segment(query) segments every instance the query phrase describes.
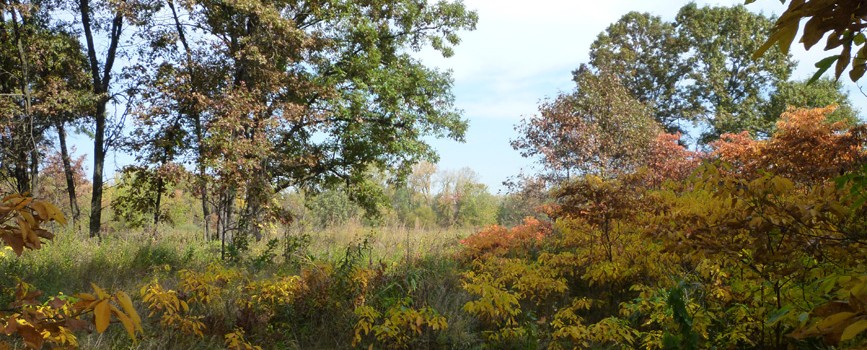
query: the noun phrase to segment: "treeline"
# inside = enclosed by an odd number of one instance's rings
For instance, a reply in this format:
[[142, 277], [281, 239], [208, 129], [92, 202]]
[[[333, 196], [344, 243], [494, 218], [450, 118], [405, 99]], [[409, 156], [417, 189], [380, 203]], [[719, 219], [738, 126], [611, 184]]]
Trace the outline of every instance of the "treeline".
[[[273, 204], [286, 211], [282, 224], [292, 224], [312, 228], [323, 228], [337, 226], [351, 221], [372, 226], [397, 225], [409, 228], [450, 228], [454, 227], [475, 228], [496, 224], [511, 226], [519, 223], [527, 216], [534, 215], [535, 209], [545, 201], [544, 189], [537, 186], [534, 192], [499, 194], [492, 193], [472, 169], [439, 170], [435, 163], [422, 162], [412, 167], [412, 171], [403, 182], [390, 182], [390, 176], [381, 172], [370, 172], [370, 188], [377, 192], [376, 208], [366, 208], [351, 198], [351, 189], [341, 185], [315, 192], [299, 189], [289, 189], [275, 195]], [[195, 192], [194, 175], [183, 168], [175, 168], [171, 177], [180, 180], [164, 183], [163, 196], [156, 197], [158, 184], [152, 181], [157, 177], [147, 173], [147, 169], [133, 166], [125, 168], [110, 181], [105, 194], [110, 210], [106, 222], [108, 230], [163, 226], [168, 229], [176, 228], [197, 229], [204, 225], [205, 220]], [[56, 153], [48, 153], [39, 177], [37, 191], [42, 198], [54, 203], [65, 212], [70, 212], [60, 156]], [[91, 186], [83, 171], [83, 158], [79, 157], [73, 162], [74, 180], [78, 189], [87, 189]], [[216, 225], [213, 214], [209, 223], [212, 227]], [[82, 207], [85, 213], [89, 213], [89, 205]]]
[[463, 274], [464, 289], [474, 296], [463, 309], [477, 318], [487, 343], [496, 348], [518, 348], [707, 349], [795, 349], [860, 348], [867, 340], [863, 335], [867, 286], [863, 277], [867, 248], [867, 225], [864, 202], [865, 127], [828, 122], [834, 108], [787, 111], [777, 124], [777, 131], [768, 139], [756, 140], [746, 133], [724, 134], [707, 155], [689, 151], [668, 139], [668, 147], [652, 152], [665, 154], [636, 171], [609, 178], [590, 174], [565, 181], [553, 194], [559, 199], [551, 222], [528, 220], [524, 225], [510, 229], [494, 227], [464, 239], [468, 271]]
[[[226, 239], [232, 236], [261, 236], [260, 223], [291, 220], [289, 213], [274, 205], [276, 196], [289, 188], [318, 193], [341, 185], [351, 191], [353, 200], [368, 209], [377, 207], [377, 191], [370, 188], [369, 171], [387, 169], [396, 182], [405, 178], [417, 162], [437, 159], [425, 137], [462, 139], [467, 125], [453, 104], [450, 74], [423, 65], [412, 53], [430, 47], [449, 57], [459, 40], [458, 31], [473, 29], [478, 16], [458, 2], [378, 1], [222, 1], [100, 0], [68, 1], [17, 0], [0, 4], [0, 169], [3, 191], [41, 195], [41, 188], [66, 186], [69, 215], [77, 228], [84, 221], [91, 237], [99, 237], [104, 230], [103, 209], [112, 206], [106, 190], [105, 156], [111, 149], [136, 155], [132, 192], [147, 202], [131, 204], [151, 208], [157, 220], [169, 188], [186, 181], [204, 217], [215, 217], [214, 225], [202, 225], [204, 237]], [[72, 130], [92, 138], [90, 185], [80, 183], [80, 164], [72, 158], [66, 136]], [[40, 185], [42, 171], [62, 172], [64, 181]], [[58, 159], [48, 159], [52, 146], [60, 150]], [[89, 207], [83, 218], [77, 206]]]
[[574, 89], [543, 101], [538, 114], [527, 117], [515, 127], [520, 136], [512, 141], [512, 146], [523, 155], [538, 160], [544, 178], [557, 182], [577, 175], [594, 174], [609, 178], [634, 170], [644, 158], [660, 133], [674, 134], [681, 144], [704, 148], [724, 134], [745, 132], [754, 137], [767, 138], [775, 133], [777, 119], [790, 107], [813, 107], [838, 106], [829, 119], [854, 125], [859, 122], [858, 115], [838, 81], [816, 77], [815, 81], [790, 80], [795, 63], [790, 56], [775, 46], [759, 57], [754, 56], [775, 24], [769, 17], [751, 12], [744, 6], [718, 7], [689, 4], [680, 9], [672, 22], [648, 13], [630, 12], [601, 32], [590, 48], [590, 61], [573, 71]]

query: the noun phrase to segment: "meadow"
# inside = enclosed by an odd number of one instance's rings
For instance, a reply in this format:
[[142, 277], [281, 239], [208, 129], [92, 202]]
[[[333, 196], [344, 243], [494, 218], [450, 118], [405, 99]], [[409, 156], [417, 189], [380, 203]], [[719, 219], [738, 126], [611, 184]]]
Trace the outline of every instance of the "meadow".
[[[156, 236], [153, 229], [135, 229], [104, 236], [102, 241], [91, 240], [84, 234], [59, 226], [56, 238], [38, 251], [29, 251], [17, 258], [8, 246], [0, 252], [3, 290], [14, 290], [18, 281], [24, 281], [48, 295], [70, 295], [91, 289], [91, 282], [108, 290], [126, 290], [137, 300], [136, 292], [151, 281], [158, 281], [169, 288], [177, 288], [182, 281], [178, 271], [210, 271], [215, 269], [228, 276], [243, 275], [244, 284], [270, 280], [278, 276], [296, 276], [311, 269], [330, 271], [337, 267], [375, 271], [379, 274], [376, 287], [378, 297], [387, 298], [392, 294], [408, 297], [419, 295], [450, 319], [449, 336], [467, 344], [480, 341], [466, 329], [461, 330], [460, 310], [469, 296], [459, 288], [457, 265], [451, 258], [459, 249], [459, 240], [471, 234], [475, 229], [430, 229], [398, 227], [366, 227], [355, 220], [338, 226], [313, 230], [290, 227], [283, 237], [267, 237], [252, 244], [244, 259], [234, 263], [220, 263], [220, 241], [202, 241], [199, 234], [164, 226]], [[224, 348], [222, 335], [188, 336], [165, 331], [157, 324], [145, 328], [145, 333], [134, 343], [119, 326], [104, 333], [83, 334], [78, 341], [78, 346], [87, 349], [156, 349], [179, 348], [201, 349]], [[264, 348], [351, 348], [353, 311], [328, 308], [329, 314], [306, 315], [317, 318], [314, 328], [299, 318], [291, 322], [300, 328], [281, 336], [281, 342]], [[222, 307], [210, 305], [197, 308], [198, 317], [210, 326], [230, 327], [239, 316], [231, 286], [241, 283], [232, 279], [220, 294]], [[3, 295], [3, 305], [11, 302], [12, 293]], [[142, 315], [147, 315], [147, 309], [139, 308]], [[345, 283], [350, 281], [329, 281], [329, 283]], [[344, 334], [337, 332], [342, 325]], [[265, 328], [273, 325], [257, 324]]]

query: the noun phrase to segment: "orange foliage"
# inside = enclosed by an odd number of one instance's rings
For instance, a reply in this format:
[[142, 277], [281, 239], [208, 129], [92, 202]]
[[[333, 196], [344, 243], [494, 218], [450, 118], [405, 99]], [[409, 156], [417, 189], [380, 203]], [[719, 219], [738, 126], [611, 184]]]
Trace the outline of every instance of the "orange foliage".
[[532, 217], [526, 217], [522, 225], [516, 226], [510, 229], [497, 225], [493, 225], [484, 229], [477, 233], [466, 238], [460, 241], [465, 247], [462, 255], [470, 260], [481, 257], [500, 256], [509, 253], [522, 252], [526, 252], [532, 249], [540, 243], [544, 237], [549, 236], [552, 230], [550, 223], [544, 222]]
[[658, 185], [667, 180], [678, 181], [686, 179], [699, 165], [703, 157], [704, 153], [691, 151], [678, 143], [682, 135], [679, 133], [674, 134], [660, 133], [651, 143], [646, 160], [647, 171], [646, 178], [650, 185]]
[[712, 143], [714, 150], [712, 155], [733, 165], [736, 173], [747, 178], [754, 178], [760, 176], [760, 172], [768, 172], [788, 178], [798, 183], [807, 183], [826, 180], [855, 169], [867, 159], [867, 154], [864, 150], [865, 142], [865, 126], [859, 126], [847, 129], [844, 123], [828, 123], [827, 119], [836, 107], [830, 106], [825, 108], [807, 109], [793, 109], [783, 114], [777, 125], [777, 132], [768, 140], [754, 140], [745, 132], [738, 134], [724, 134], [719, 141]]

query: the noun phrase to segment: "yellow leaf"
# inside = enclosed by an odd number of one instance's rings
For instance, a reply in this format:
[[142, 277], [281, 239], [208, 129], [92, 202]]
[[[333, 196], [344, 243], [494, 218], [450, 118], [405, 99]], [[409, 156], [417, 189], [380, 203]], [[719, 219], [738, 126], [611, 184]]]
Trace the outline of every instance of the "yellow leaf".
[[36, 221], [32, 214], [27, 210], [23, 210], [18, 212], [20, 216], [24, 218], [31, 228], [32, 227], [36, 227], [38, 226]]
[[845, 341], [853, 338], [866, 329], [867, 329], [867, 320], [863, 319], [853, 323], [846, 327], [841, 336], [840, 340]]
[[17, 216], [16, 221], [19, 229], [21, 233], [21, 238], [25, 240], [25, 242], [29, 239], [31, 230], [30, 226], [25, 219], [18, 217]]
[[91, 283], [91, 285], [95, 292], [96, 292], [99, 299], [105, 299], [109, 298], [109, 295], [101, 288], [93, 283]]
[[96, 300], [96, 297], [93, 295], [89, 293], [81, 293], [74, 295], [78, 298], [87, 301], [92, 301]]
[[135, 333], [135, 326], [130, 318], [118, 309], [112, 305], [111, 308], [112, 311], [121, 323], [131, 339], [136, 340]]
[[839, 325], [839, 323], [843, 322], [855, 316], [855, 313], [851, 312], [841, 312], [834, 314], [825, 318], [816, 325], [819, 330], [823, 330], [833, 328]]
[[43, 202], [41, 201], [34, 201], [31, 206], [37, 213], [38, 216], [41, 220], [46, 221], [50, 220], [50, 217], [46, 208]]
[[118, 302], [129, 317], [137, 329], [141, 332], [143, 332], [141, 324], [141, 320], [135, 308], [134, 307], [130, 297], [123, 291], [119, 291], [116, 295]]
[[788, 53], [789, 48], [797, 32], [799, 24], [799, 19], [795, 19], [783, 26], [778, 26], [772, 34], [758, 50], [754, 53], [752, 57], [754, 60], [758, 60], [762, 55], [776, 43], [779, 43], [781, 51], [785, 54]]
[[14, 206], [14, 210], [20, 210], [31, 203], [34, 199], [30, 197], [17, 197], [19, 198], [14, 198], [16, 199], [20, 198], [21, 200]]
[[94, 320], [97, 332], [102, 333], [106, 330], [109, 324], [111, 311], [110, 306], [107, 299], [102, 301], [98, 302], [94, 308]]
[[58, 208], [52, 204], [48, 202], [42, 202], [42, 205], [45, 207], [50, 218], [62, 225], [66, 225], [66, 221], [63, 212]]

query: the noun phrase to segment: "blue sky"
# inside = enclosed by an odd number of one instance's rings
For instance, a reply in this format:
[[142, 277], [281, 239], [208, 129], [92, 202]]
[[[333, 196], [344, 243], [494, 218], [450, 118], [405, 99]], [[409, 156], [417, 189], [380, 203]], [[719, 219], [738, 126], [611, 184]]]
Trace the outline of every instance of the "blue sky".
[[[440, 168], [453, 169], [469, 167], [477, 172], [482, 180], [494, 193], [502, 189], [502, 181], [524, 169], [531, 170], [532, 161], [523, 158], [509, 146], [509, 140], [517, 137], [513, 127], [522, 117], [534, 114], [539, 100], [572, 89], [571, 71], [588, 60], [589, 47], [599, 33], [629, 11], [649, 12], [671, 21], [680, 8], [690, 1], [683, 0], [645, 1], [626, 0], [588, 1], [541, 0], [522, 2], [520, 6], [497, 0], [464, 0], [465, 5], [479, 13], [479, 21], [476, 31], [461, 34], [463, 41], [455, 50], [455, 56], [445, 59], [430, 51], [422, 52], [421, 57], [427, 63], [453, 72], [456, 103], [470, 123], [464, 144], [443, 140], [432, 141], [440, 154]], [[815, 62], [828, 55], [817, 48], [807, 54], [801, 46], [793, 45], [792, 54], [799, 64], [793, 75], [794, 79], [803, 79], [813, 75]], [[786, 7], [775, 0], [759, 0], [746, 8], [769, 15], [781, 13]], [[867, 110], [867, 99], [846, 79], [845, 84], [856, 107], [863, 111]], [[700, 5], [728, 5], [743, 4], [741, 0], [729, 1], [695, 1]]]
[[[532, 173], [532, 161], [523, 158], [511, 148], [509, 141], [517, 137], [513, 127], [522, 117], [533, 115], [540, 100], [572, 89], [571, 71], [588, 60], [589, 47], [598, 34], [629, 11], [649, 12], [670, 21], [687, 0], [640, 1], [628, 0], [587, 1], [583, 0], [535, 0], [531, 2], [511, 2], [499, 0], [464, 0], [465, 5], [479, 13], [479, 22], [475, 31], [461, 33], [462, 43], [456, 48], [454, 57], [446, 59], [433, 50], [425, 50], [417, 54], [426, 64], [453, 72], [456, 103], [470, 123], [465, 143], [443, 140], [429, 140], [440, 154], [439, 169], [454, 170], [465, 167], [473, 169], [493, 193], [503, 189], [502, 182], [524, 169]], [[801, 46], [793, 46], [793, 57], [800, 62], [792, 78], [802, 79], [812, 75], [814, 63], [829, 54], [816, 49], [806, 54]], [[759, 0], [746, 8], [767, 14], [779, 14], [785, 7], [776, 0]], [[110, 153], [107, 159], [106, 175], [130, 162], [130, 156]], [[846, 81], [851, 99], [860, 110], [867, 111], [867, 100], [852, 83]], [[74, 142], [80, 153], [92, 151], [92, 141], [83, 136], [77, 136]], [[743, 0], [695, 1], [700, 5], [739, 5]]]

